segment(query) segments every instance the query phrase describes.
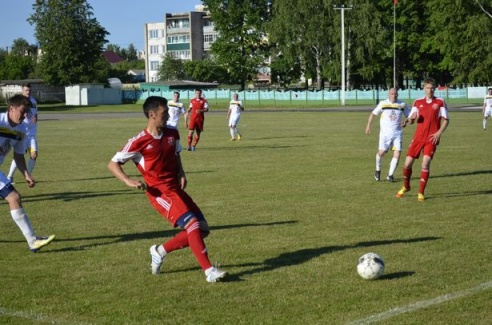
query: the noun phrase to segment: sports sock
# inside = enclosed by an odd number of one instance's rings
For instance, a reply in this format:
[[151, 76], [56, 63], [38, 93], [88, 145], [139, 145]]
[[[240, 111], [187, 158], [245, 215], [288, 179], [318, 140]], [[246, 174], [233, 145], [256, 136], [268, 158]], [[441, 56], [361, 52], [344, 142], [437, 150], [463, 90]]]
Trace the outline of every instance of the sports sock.
[[404, 187], [408, 189], [409, 187], [410, 189], [410, 180], [412, 173], [412, 168], [408, 169], [404, 167], [403, 168], [403, 173]]
[[483, 129], [486, 129], [487, 123], [487, 119], [484, 118], [483, 121]]
[[14, 174], [17, 167], [15, 161], [16, 160], [12, 160], [9, 172], [7, 177], [10, 178], [12, 178]]
[[18, 208], [20, 209], [11, 210], [11, 215], [13, 219], [22, 232], [28, 243], [31, 244], [36, 238], [35, 233], [33, 229], [29, 219], [23, 208]]
[[389, 175], [393, 175], [398, 165], [399, 160], [397, 158], [393, 157], [391, 161], [389, 171]]
[[196, 134], [194, 138], [194, 142], [193, 146], [194, 146], [196, 147], [198, 143], [200, 138], [198, 134]]
[[238, 128], [236, 126], [235, 131], [238, 135], [240, 138], [241, 134]]
[[190, 147], [192, 142], [192, 135], [189, 134], [187, 138], [187, 142], [189, 148]]
[[29, 158], [27, 166], [28, 170], [29, 173], [31, 174], [35, 166], [36, 160], [35, 160], [31, 158]]
[[377, 153], [376, 156], [376, 171], [380, 171], [381, 169], [383, 157], [380, 157]]
[[190, 248], [197, 261], [201, 267], [204, 271], [211, 267], [212, 265], [208, 257], [208, 252], [202, 237], [199, 226], [199, 222], [197, 221], [188, 226], [186, 230], [188, 233], [188, 240]]
[[425, 194], [424, 193], [429, 176], [429, 172], [430, 173], [428, 169], [426, 170], [422, 169], [420, 177], [420, 182], [419, 193]]
[[232, 128], [230, 128], [230, 132], [231, 138], [235, 138], [235, 136], [234, 129]]
[[188, 247], [189, 243], [188, 242], [188, 236], [187, 232], [184, 230], [180, 232], [177, 235], [170, 239], [162, 245], [158, 247], [158, 251], [161, 256], [164, 256], [160, 250], [159, 251], [160, 247], [163, 247], [163, 250], [167, 253], [187, 247]]

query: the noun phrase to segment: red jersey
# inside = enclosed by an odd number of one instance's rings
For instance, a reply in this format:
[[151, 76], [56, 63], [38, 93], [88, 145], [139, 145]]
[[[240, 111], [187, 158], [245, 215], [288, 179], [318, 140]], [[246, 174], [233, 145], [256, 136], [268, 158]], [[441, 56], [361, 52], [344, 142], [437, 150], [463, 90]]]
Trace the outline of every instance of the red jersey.
[[198, 110], [203, 110], [207, 108], [208, 104], [206, 100], [202, 98], [198, 99], [194, 98], [190, 100], [191, 115], [190, 119], [193, 120], [198, 120], [203, 121], [204, 119], [204, 112], [198, 112]]
[[141, 131], [138, 135], [129, 140], [127, 144], [112, 158], [112, 161], [124, 164], [128, 161], [132, 160], [142, 175], [149, 188], [159, 185], [163, 185], [171, 189], [180, 188], [177, 177], [178, 171], [178, 153], [181, 149], [179, 143], [179, 134], [178, 130], [165, 128], [159, 137], [154, 137], [145, 130]]
[[432, 100], [427, 100], [425, 97], [414, 101], [412, 111], [417, 111], [418, 113], [417, 125], [413, 140], [423, 142], [430, 142], [430, 136], [438, 131], [441, 125], [441, 118], [449, 119], [446, 105], [444, 99], [433, 97]]

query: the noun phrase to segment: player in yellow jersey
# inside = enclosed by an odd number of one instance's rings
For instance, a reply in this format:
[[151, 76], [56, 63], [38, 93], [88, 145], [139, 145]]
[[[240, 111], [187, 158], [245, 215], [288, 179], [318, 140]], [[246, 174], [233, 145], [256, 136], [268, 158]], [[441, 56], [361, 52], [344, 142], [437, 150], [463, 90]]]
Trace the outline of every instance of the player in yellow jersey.
[[365, 132], [369, 136], [371, 129], [371, 125], [375, 116], [381, 114], [380, 123], [379, 147], [376, 156], [376, 170], [374, 176], [375, 180], [379, 182], [383, 157], [391, 148], [393, 151], [393, 157], [390, 164], [388, 175], [386, 179], [390, 182], [394, 182], [393, 174], [398, 164], [402, 147], [402, 126], [406, 125], [402, 123], [403, 117], [409, 116], [409, 110], [407, 106], [404, 102], [398, 100], [398, 91], [394, 88], [390, 88], [388, 94], [389, 98], [380, 102], [370, 115], [368, 121]]

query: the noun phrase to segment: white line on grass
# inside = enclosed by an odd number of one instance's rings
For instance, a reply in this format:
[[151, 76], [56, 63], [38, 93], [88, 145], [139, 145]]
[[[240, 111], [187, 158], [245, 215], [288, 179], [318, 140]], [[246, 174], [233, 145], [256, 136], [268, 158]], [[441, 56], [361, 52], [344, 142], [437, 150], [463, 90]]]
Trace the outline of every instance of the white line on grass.
[[349, 323], [346, 325], [356, 325], [369, 324], [375, 322], [381, 321], [401, 314], [414, 311], [420, 309], [452, 300], [471, 295], [475, 294], [488, 289], [492, 288], [492, 281], [490, 282], [483, 283], [475, 287], [460, 291], [443, 295], [429, 300], [420, 301], [416, 303], [401, 307], [394, 308], [384, 312], [377, 314], [371, 316], [366, 318], [357, 320]]
[[13, 311], [0, 307], [0, 317], [3, 315], [11, 317], [26, 319], [32, 321], [39, 321], [41, 322], [59, 325], [90, 325], [92, 324], [63, 320], [59, 320], [47, 317], [30, 312], [20, 311]]

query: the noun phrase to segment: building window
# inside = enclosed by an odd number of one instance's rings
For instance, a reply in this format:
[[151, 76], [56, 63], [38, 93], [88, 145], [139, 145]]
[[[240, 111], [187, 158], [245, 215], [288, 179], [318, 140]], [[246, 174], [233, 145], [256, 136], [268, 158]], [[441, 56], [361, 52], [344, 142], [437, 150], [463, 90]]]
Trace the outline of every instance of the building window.
[[177, 59], [186, 60], [191, 58], [189, 50], [181, 50], [179, 51], [168, 51], [172, 58]]
[[167, 24], [167, 28], [169, 29], [176, 28], [189, 28], [189, 19], [175, 19], [171, 20], [168, 20]]
[[150, 70], [157, 71], [155, 70], [159, 70], [160, 64], [160, 62], [158, 61], [150, 61]]
[[206, 27], [212, 27], [214, 26], [213, 22], [209, 19], [204, 19], [203, 22], [203, 26]]
[[151, 39], [155, 39], [159, 38], [159, 30], [149, 30], [149, 38]]
[[185, 43], [190, 43], [190, 35], [188, 34], [184, 35], [176, 35], [168, 36], [167, 38], [167, 42], [168, 44]]
[[150, 54], [158, 54], [159, 52], [159, 46], [157, 45], [151, 45], [149, 49]]
[[210, 43], [215, 42], [215, 41], [217, 38], [217, 34], [204, 34], [204, 42], [208, 42]]

